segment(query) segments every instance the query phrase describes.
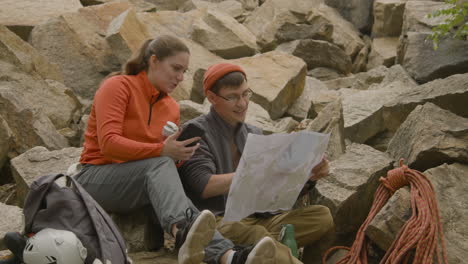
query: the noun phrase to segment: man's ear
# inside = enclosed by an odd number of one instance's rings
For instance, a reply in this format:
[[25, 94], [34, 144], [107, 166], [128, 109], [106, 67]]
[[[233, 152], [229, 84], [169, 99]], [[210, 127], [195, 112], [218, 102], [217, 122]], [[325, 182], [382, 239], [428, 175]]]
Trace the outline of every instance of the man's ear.
[[208, 90], [206, 94], [206, 96], [209, 102], [213, 105], [215, 105], [217, 101], [217, 98], [216, 94], [209, 90]]

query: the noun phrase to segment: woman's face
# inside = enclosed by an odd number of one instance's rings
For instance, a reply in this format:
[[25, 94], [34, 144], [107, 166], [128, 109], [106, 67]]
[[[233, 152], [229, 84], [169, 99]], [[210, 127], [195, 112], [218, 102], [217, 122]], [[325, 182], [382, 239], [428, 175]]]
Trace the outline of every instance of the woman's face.
[[167, 57], [160, 61], [155, 55], [151, 55], [150, 59], [148, 71], [148, 78], [151, 84], [157, 88], [160, 92], [171, 93], [178, 85], [178, 84], [184, 80], [184, 74], [188, 67], [190, 54], [186, 52], [179, 52], [174, 55]]

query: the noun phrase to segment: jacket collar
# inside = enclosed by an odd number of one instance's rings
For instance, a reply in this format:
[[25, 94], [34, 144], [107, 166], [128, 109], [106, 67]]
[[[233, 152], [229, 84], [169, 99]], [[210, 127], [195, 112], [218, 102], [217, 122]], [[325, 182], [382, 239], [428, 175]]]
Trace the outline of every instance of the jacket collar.
[[144, 70], [137, 74], [137, 76], [141, 81], [143, 83], [145, 94], [146, 92], [148, 96], [154, 100], [154, 99], [159, 97], [160, 96], [162, 97], [166, 95], [165, 93], [161, 93], [156, 87], [151, 84], [148, 78], [147, 74], [148, 73]]

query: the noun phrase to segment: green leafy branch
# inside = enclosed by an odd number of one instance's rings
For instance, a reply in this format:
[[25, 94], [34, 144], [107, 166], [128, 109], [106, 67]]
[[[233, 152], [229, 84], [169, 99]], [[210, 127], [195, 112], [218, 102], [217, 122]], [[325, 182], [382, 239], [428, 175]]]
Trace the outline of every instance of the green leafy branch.
[[445, 3], [450, 4], [450, 7], [443, 9], [435, 11], [432, 13], [427, 15], [428, 18], [434, 18], [442, 16], [446, 17], [443, 23], [440, 24], [433, 27], [431, 35], [427, 36], [429, 40], [430, 38], [433, 42], [434, 51], [435, 49], [436, 51], [439, 46], [440, 41], [448, 35], [452, 35], [454, 39], [455, 38], [464, 40], [468, 40], [468, 3], [458, 0], [445, 0]]

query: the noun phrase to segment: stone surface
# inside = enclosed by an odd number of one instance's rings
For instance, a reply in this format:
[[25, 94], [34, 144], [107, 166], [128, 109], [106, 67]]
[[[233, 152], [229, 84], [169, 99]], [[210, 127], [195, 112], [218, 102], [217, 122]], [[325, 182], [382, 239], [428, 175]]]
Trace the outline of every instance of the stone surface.
[[312, 103], [314, 112], [319, 113], [330, 103], [337, 101], [335, 100], [341, 99], [341, 95], [338, 91], [330, 90], [328, 88], [323, 82], [317, 79], [311, 77], [307, 77], [306, 82], [306, 86], [311, 87], [312, 89]]
[[145, 25], [141, 23], [137, 17], [135, 12], [133, 9], [129, 9], [118, 16], [111, 22], [107, 30], [106, 39], [112, 50], [112, 52], [119, 60], [121, 64], [124, 64], [132, 55], [138, 51], [138, 49], [146, 39], [150, 38]]
[[341, 15], [349, 21], [358, 29], [362, 31], [370, 31], [371, 24], [372, 18], [372, 12], [373, 0], [351, 0], [347, 1], [335, 0], [325, 0], [326, 4], [337, 9]]
[[398, 48], [398, 53], [397, 62], [407, 69], [411, 76], [420, 83], [428, 82], [440, 78], [444, 78], [457, 73], [466, 73], [468, 68], [468, 41], [456, 39], [445, 39], [441, 41], [437, 50], [434, 50], [431, 41], [426, 41], [428, 33], [408, 32], [400, 41], [400, 45]]
[[361, 90], [376, 89], [385, 85], [389, 84], [394, 81], [399, 81], [412, 86], [416, 86], [416, 83], [409, 75], [401, 65], [396, 65], [389, 68], [380, 66], [366, 72], [358, 73], [357, 74], [342, 78], [337, 78], [333, 80], [325, 81], [324, 83], [329, 89], [333, 90], [337, 90], [343, 88], [349, 88]]
[[346, 149], [344, 133], [344, 126], [343, 111], [342, 107], [341, 100], [337, 100], [329, 104], [320, 112], [316, 118], [312, 120], [306, 119], [302, 121], [296, 129], [296, 130], [302, 130], [313, 131], [321, 133], [330, 133], [330, 139], [328, 147], [326, 152], [327, 154], [327, 158], [331, 161], [337, 159], [341, 155], [345, 153]]
[[307, 75], [315, 78], [322, 81], [332, 80], [338, 78], [344, 77], [345, 75], [341, 73], [340, 73], [336, 70], [330, 68], [324, 67], [318, 67], [308, 71]]
[[372, 37], [396, 37], [400, 35], [403, 22], [403, 16], [407, 0], [375, 0], [374, 2], [373, 11], [374, 21], [372, 29]]
[[210, 9], [208, 9], [201, 20], [197, 20], [193, 25], [191, 35], [191, 39], [199, 43], [214, 53], [226, 59], [231, 59], [249, 56], [253, 55], [257, 52], [258, 48], [255, 35], [250, 32], [245, 26], [239, 23], [233, 18], [225, 13]]
[[129, 252], [151, 251], [160, 249], [164, 247], [164, 232], [161, 227], [157, 218], [152, 211], [152, 207], [147, 207], [124, 215], [122, 214], [112, 214], [112, 219], [118, 227], [124, 238]]
[[30, 184], [36, 179], [41, 176], [59, 173], [66, 173], [69, 166], [79, 161], [79, 158], [83, 148], [75, 148], [71, 147], [58, 150], [49, 151], [47, 148], [41, 146], [37, 146], [16, 157], [11, 160], [12, 170], [15, 181], [17, 184], [17, 189], [18, 199], [22, 205], [23, 204], [29, 189]]
[[468, 118], [464, 118], [442, 109], [431, 103], [417, 106], [408, 116], [396, 132], [388, 147], [388, 153], [396, 160], [403, 158], [410, 167], [421, 171], [438, 166], [444, 163], [451, 163], [455, 162], [462, 163], [468, 163]]
[[13, 135], [11, 130], [8, 125], [8, 124], [4, 118], [0, 115], [0, 171], [3, 167], [8, 157], [8, 153], [13, 143]]
[[141, 252], [130, 254], [129, 255], [133, 261], [134, 264], [156, 264], [154, 263], [161, 264], [177, 264], [177, 252], [175, 251], [159, 250], [161, 251], [153, 252]]
[[186, 12], [195, 9], [213, 9], [218, 12], [223, 12], [234, 18], [237, 18], [242, 16], [244, 12], [241, 2], [233, 0], [228, 0], [217, 3], [213, 3], [208, 1], [200, 0], [191, 0], [186, 3], [186, 5], [180, 10]]
[[402, 93], [392, 100], [385, 104], [384, 111], [385, 126], [392, 131], [396, 131], [400, 125], [406, 118], [409, 114], [417, 106], [429, 102], [433, 103], [442, 108], [448, 110], [457, 115], [468, 118], [468, 109], [466, 106], [466, 102], [468, 102], [468, 73], [464, 74], [457, 74], [444, 79], [435, 80]]
[[335, 9], [328, 6], [324, 4], [315, 5], [315, 9], [312, 10], [307, 17], [307, 21], [311, 23], [319, 17], [321, 17], [326, 20], [330, 22], [333, 26], [333, 32], [332, 37], [333, 43], [337, 45], [342, 48], [351, 59], [354, 59], [358, 52], [363, 48], [365, 44], [356, 28], [349, 22], [342, 17]]
[[0, 203], [2, 203], [8, 205], [17, 205], [16, 194], [16, 184], [12, 183], [8, 183], [10, 184], [6, 184], [0, 185]]
[[49, 63], [49, 61], [28, 43], [24, 41], [4, 26], [0, 25], [0, 54], [1, 60], [15, 65], [28, 73], [36, 73], [45, 79], [50, 79], [59, 81], [63, 81], [63, 76], [59, 69], [56, 65]]
[[24, 72], [10, 64], [4, 63], [0, 61], [0, 82], [2, 85], [2, 93], [6, 96], [7, 92], [11, 97], [7, 100], [16, 101], [26, 101], [27, 105], [22, 106], [26, 108], [33, 108], [37, 111], [40, 111], [50, 118], [57, 129], [68, 127], [72, 120], [75, 113], [80, 111], [81, 104], [69, 88], [65, 87], [62, 83], [50, 79], [44, 80], [39, 76], [33, 73], [29, 73]]
[[277, 45], [276, 34], [281, 27], [287, 23], [296, 23], [302, 20], [298, 18], [290, 11], [290, 9], [277, 4], [280, 1], [267, 1], [259, 7], [255, 9], [249, 17], [245, 20], [244, 25], [256, 36], [258, 45], [262, 51], [266, 51], [274, 49]]
[[450, 38], [446, 38], [440, 41], [438, 49], [434, 51], [432, 42], [425, 40], [431, 32], [431, 28], [443, 22], [447, 18], [443, 16], [428, 19], [427, 14], [448, 6], [442, 2], [424, 1], [410, 1], [406, 4], [402, 32], [397, 57], [397, 62], [407, 69], [411, 76], [420, 83], [424, 83], [439, 78], [444, 78], [457, 73], [466, 73], [468, 68], [468, 41]]
[[342, 73], [346, 74], [351, 72], [351, 60], [347, 54], [339, 47], [329, 42], [319, 40], [305, 39], [303, 40], [297, 40], [279, 45], [276, 50], [282, 51], [293, 55], [303, 59], [307, 63], [308, 69], [312, 69], [316, 67], [325, 67], [335, 69]]
[[395, 81], [379, 89], [367, 90], [341, 89], [340, 90], [343, 100], [343, 108], [345, 123], [345, 134], [347, 138], [356, 143], [362, 143], [383, 131], [388, 125], [384, 119], [383, 106], [397, 97], [398, 95], [411, 90], [413, 86], [405, 84], [399, 81]]
[[272, 119], [276, 119], [280, 117], [285, 113], [289, 106], [293, 102], [300, 96], [304, 88], [306, 73], [306, 65], [301, 59], [285, 53], [277, 51], [273, 51], [253, 57], [232, 60], [232, 63], [240, 65], [246, 71], [249, 85], [255, 95], [250, 100], [260, 105], [268, 112]]
[[0, 24], [6, 26], [7, 26], [24, 39], [28, 39], [29, 33], [33, 27], [46, 21], [51, 18], [56, 17], [64, 13], [77, 11], [82, 6], [79, 0], [52, 0], [44, 2], [32, 0], [24, 0], [20, 1], [14, 0], [2, 0], [2, 7], [0, 11]]
[[[448, 263], [463, 263], [467, 257], [468, 247], [467, 241], [468, 235], [465, 224], [468, 220], [468, 206], [465, 202], [467, 198], [466, 188], [468, 188], [468, 165], [456, 163], [449, 165], [445, 164], [425, 171], [424, 173], [431, 181], [435, 191], [437, 199], [439, 211], [441, 217], [447, 250]], [[410, 195], [407, 186], [397, 191], [377, 215], [371, 223], [366, 233], [368, 237], [384, 250], [388, 248], [398, 232], [411, 215]]]
[[351, 72], [356, 73], [366, 71], [366, 67], [368, 59], [370, 47], [370, 45], [366, 44], [359, 52], [356, 56], [353, 63], [352, 62]]
[[116, 71], [120, 69], [120, 64], [117, 58], [113, 55], [109, 46], [104, 37], [106, 33], [108, 26], [113, 19], [130, 7], [128, 2], [117, 2], [100, 5], [85, 7], [74, 13], [68, 13], [48, 21], [35, 27], [31, 33], [31, 43], [40, 53], [47, 57], [50, 62], [58, 65], [63, 73], [65, 85], [69, 87], [78, 95], [91, 100], [93, 96], [103, 78], [111, 72]]
[[310, 24], [295, 24], [287, 22], [279, 27], [277, 32], [276, 37], [278, 44], [295, 40], [304, 39], [309, 39], [322, 40], [332, 42], [333, 25], [326, 20], [322, 19]]
[[378, 66], [383, 65], [387, 67], [391, 67], [395, 62], [397, 51], [398, 42], [398, 38], [374, 38], [372, 42], [371, 50], [368, 61], [367, 68], [369, 70]]
[[0, 250], [4, 250], [7, 249], [5, 245], [3, 240], [4, 236], [7, 232], [22, 232], [24, 228], [24, 223], [23, 218], [22, 209], [16, 206], [12, 206], [4, 204], [5, 203], [0, 203], [0, 212], [2, 212], [0, 220]]
[[295, 120], [300, 121], [306, 118], [315, 118], [317, 115], [313, 102], [313, 100], [316, 96], [315, 91], [321, 88], [319, 87], [313, 87], [317, 82], [323, 86], [323, 84], [319, 83], [320, 81], [314, 78], [310, 77], [306, 77], [306, 83], [303, 92], [289, 108], [286, 113], [288, 115], [294, 118]]
[[[54, 98], [58, 100], [64, 99], [65, 97], [47, 97], [53, 95], [49, 89], [42, 80], [31, 78], [33, 77], [17, 71], [12, 65], [6, 64], [0, 61], [1, 74], [7, 74], [0, 81], [0, 110], [0, 114], [8, 125], [11, 131], [13, 141], [10, 150], [17, 154], [21, 153], [34, 146], [40, 145], [48, 147], [52, 149], [58, 149], [69, 146], [67, 140], [57, 132], [55, 127], [50, 118], [46, 115], [48, 110], [52, 110], [54, 106], [70, 102], [67, 100], [60, 102], [54, 101]], [[23, 75], [33, 81], [29, 82], [29, 86], [13, 78], [19, 75]], [[51, 116], [54, 112], [58, 116], [63, 114], [67, 115], [68, 105], [64, 105], [63, 113], [50, 111]], [[35, 91], [31, 89], [39, 89]], [[46, 105], [49, 103], [53, 105]]]
[[311, 196], [311, 204], [319, 204], [327, 206], [331, 211], [335, 222], [336, 228], [337, 243], [341, 244], [348, 241], [357, 230], [367, 216], [373, 199], [372, 198], [379, 183], [378, 179], [382, 176], [385, 176], [388, 170], [391, 169], [393, 161], [387, 154], [380, 152], [366, 145], [354, 144], [347, 146], [346, 153], [340, 156], [335, 160], [330, 163], [330, 175], [322, 180], [318, 181], [316, 187]]

